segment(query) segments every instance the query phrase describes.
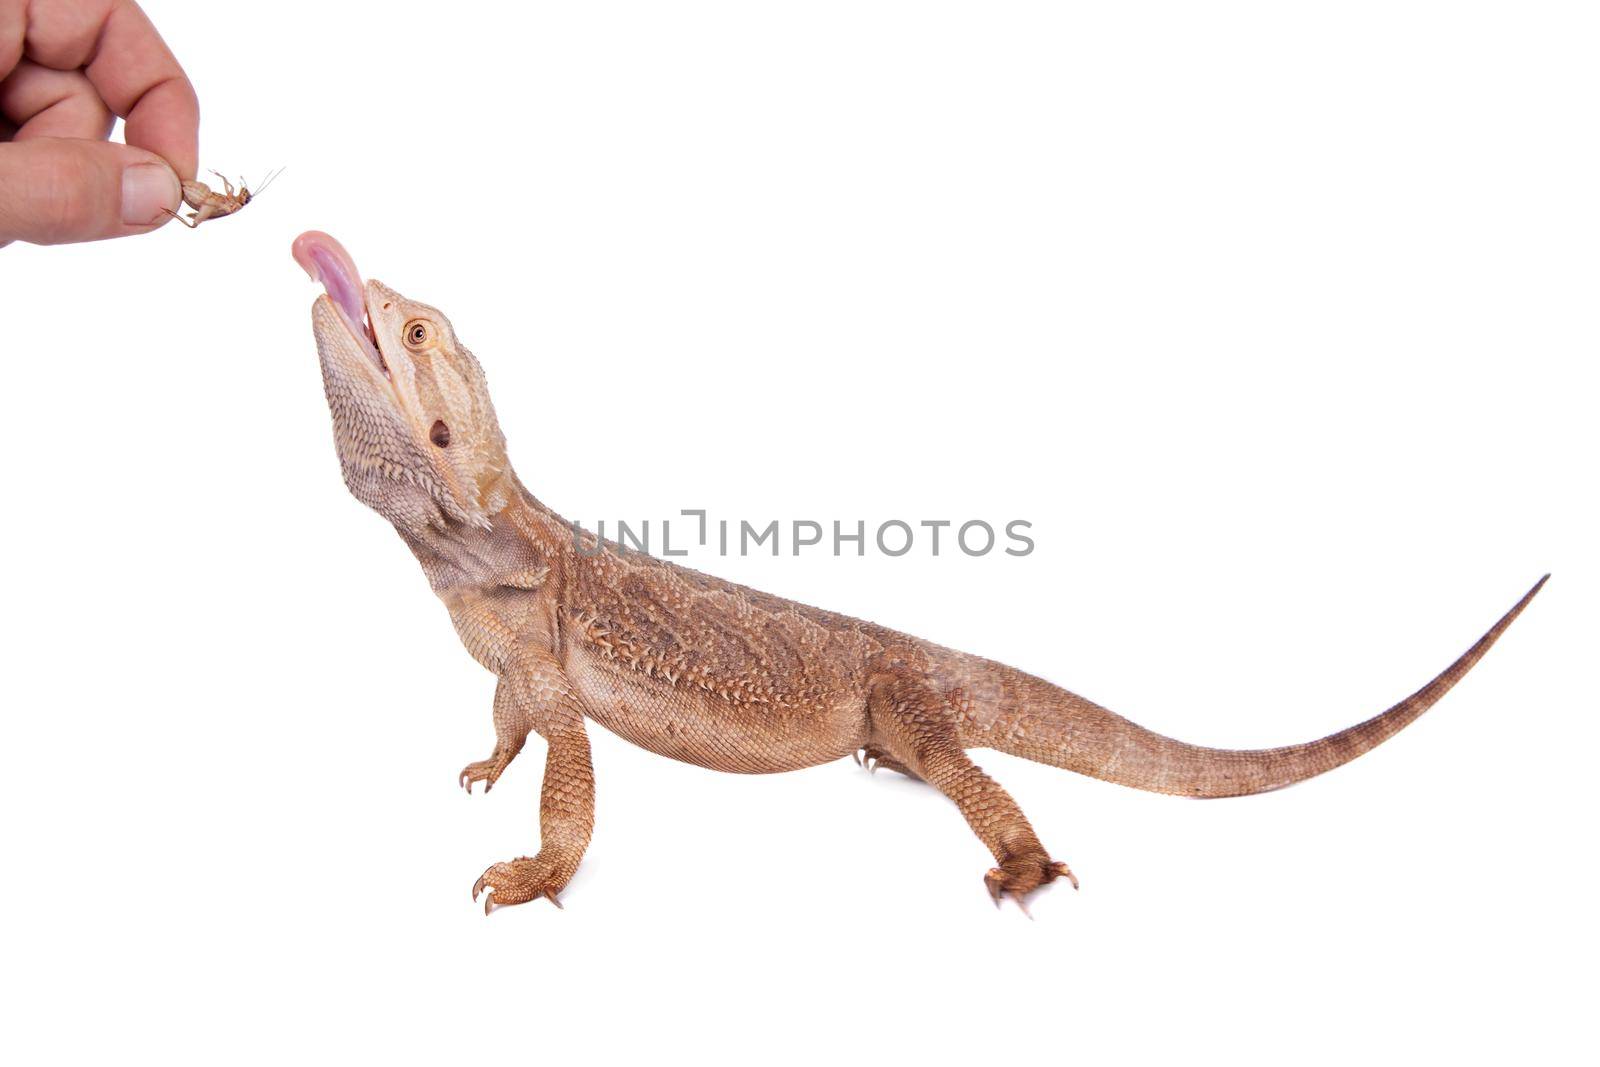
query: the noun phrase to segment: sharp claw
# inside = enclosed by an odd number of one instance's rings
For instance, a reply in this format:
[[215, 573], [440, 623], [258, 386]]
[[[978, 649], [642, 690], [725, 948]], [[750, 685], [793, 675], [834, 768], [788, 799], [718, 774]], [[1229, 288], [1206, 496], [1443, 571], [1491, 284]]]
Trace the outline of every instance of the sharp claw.
[[492, 865], [474, 882], [472, 896], [475, 903], [482, 894], [485, 916], [501, 908], [531, 901], [543, 896], [559, 909], [565, 910], [557, 895], [561, 887], [556, 885], [554, 871], [547, 865], [536, 865], [532, 872], [521, 869], [519, 865], [535, 863], [528, 856]]
[[851, 753], [851, 757], [858, 767], [863, 766], [862, 760], [858, 750], [853, 750]]

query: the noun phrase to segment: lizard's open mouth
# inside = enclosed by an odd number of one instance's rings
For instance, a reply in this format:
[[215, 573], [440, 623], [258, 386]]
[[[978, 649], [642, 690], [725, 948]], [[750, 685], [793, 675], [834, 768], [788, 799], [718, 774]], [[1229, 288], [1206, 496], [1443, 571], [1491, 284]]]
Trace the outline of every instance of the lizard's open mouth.
[[390, 371], [378, 345], [376, 336], [366, 311], [361, 279], [352, 258], [337, 240], [319, 231], [309, 231], [298, 236], [292, 246], [292, 255], [312, 279], [324, 285], [329, 298], [344, 320], [352, 336], [382, 373], [388, 378]]

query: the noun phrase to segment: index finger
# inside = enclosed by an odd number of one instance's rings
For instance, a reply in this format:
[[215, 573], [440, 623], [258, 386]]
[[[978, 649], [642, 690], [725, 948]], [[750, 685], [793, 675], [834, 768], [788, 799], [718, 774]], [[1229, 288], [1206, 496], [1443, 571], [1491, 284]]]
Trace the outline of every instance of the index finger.
[[182, 179], [194, 178], [198, 152], [198, 102], [190, 81], [148, 18], [133, 0], [34, 0], [27, 11], [26, 54], [38, 64], [63, 70], [84, 69], [92, 85], [112, 111], [125, 119], [125, 138], [128, 144], [157, 153], [167, 160]]

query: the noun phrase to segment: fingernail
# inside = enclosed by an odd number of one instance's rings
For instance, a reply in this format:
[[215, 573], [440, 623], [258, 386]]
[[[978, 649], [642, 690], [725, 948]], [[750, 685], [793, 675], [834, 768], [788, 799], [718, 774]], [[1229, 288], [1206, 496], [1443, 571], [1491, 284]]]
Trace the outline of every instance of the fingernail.
[[175, 174], [169, 167], [158, 163], [142, 163], [126, 166], [122, 178], [122, 221], [127, 225], [139, 226], [161, 221], [164, 216], [164, 209], [177, 209], [181, 195], [181, 187]]

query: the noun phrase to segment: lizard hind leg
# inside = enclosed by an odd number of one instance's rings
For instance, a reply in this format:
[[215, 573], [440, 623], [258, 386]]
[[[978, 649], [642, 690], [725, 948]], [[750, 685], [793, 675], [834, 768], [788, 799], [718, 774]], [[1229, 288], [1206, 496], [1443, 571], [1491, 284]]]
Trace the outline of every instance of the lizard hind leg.
[[984, 875], [985, 886], [998, 906], [1003, 896], [1012, 896], [1025, 911], [1027, 895], [1058, 878], [1066, 878], [1076, 890], [1079, 883], [1066, 864], [1051, 859], [1020, 808], [1008, 793], [969, 758], [960, 743], [957, 711], [944, 696], [920, 676], [896, 669], [874, 677], [867, 702], [875, 743], [867, 748], [869, 753], [882, 748], [892, 765], [903, 765], [912, 776], [927, 781], [955, 803], [975, 833], [991, 851], [998, 864]]
[[915, 780], [922, 780], [909, 766], [898, 760], [886, 749], [874, 744], [869, 743], [857, 752], [852, 753], [852, 757], [859, 766], [874, 774], [880, 769], [893, 771]]

